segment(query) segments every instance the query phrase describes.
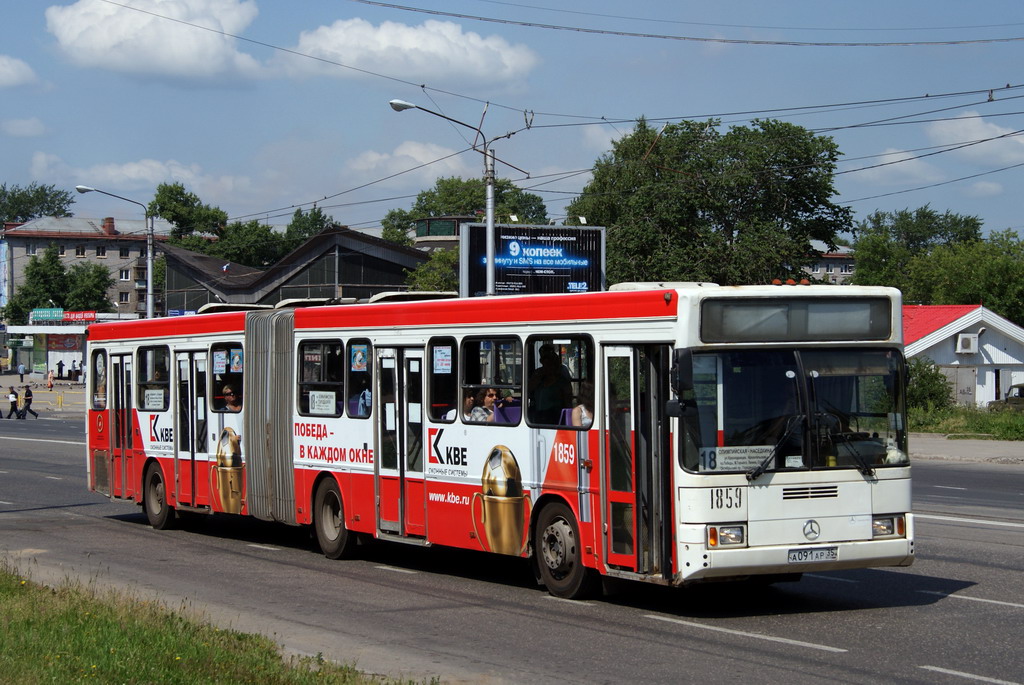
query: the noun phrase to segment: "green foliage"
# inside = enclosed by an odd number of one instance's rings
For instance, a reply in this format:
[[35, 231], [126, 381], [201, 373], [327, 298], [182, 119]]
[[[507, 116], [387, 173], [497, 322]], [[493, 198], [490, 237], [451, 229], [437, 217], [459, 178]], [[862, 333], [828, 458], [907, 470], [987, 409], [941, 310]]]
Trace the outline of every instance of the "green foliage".
[[184, 185], [180, 183], [169, 184], [163, 183], [158, 186], [154, 199], [148, 204], [148, 213], [152, 216], [159, 216], [173, 224], [172, 237], [179, 238], [197, 233], [213, 234], [228, 221], [227, 213], [220, 209], [202, 203], [199, 197], [185, 189]]
[[986, 307], [1019, 325], [1024, 325], [1024, 243], [1015, 231], [1008, 230], [1000, 232], [994, 232], [985, 240], [958, 242], [937, 246], [928, 254], [915, 257], [908, 264], [905, 296], [907, 300], [927, 304], [972, 304], [983, 303]]
[[999, 440], [1024, 440], [1024, 423], [1019, 412], [994, 412], [972, 407], [952, 405], [941, 409], [933, 407], [908, 409], [910, 431], [940, 433], [951, 435], [960, 435], [973, 437], [984, 436]]
[[[409, 234], [415, 229], [415, 221], [422, 218], [455, 215], [480, 215], [482, 222], [486, 204], [486, 185], [482, 179], [463, 179], [456, 177], [439, 178], [433, 188], [419, 192], [411, 210], [394, 209], [389, 211], [381, 222], [384, 229], [381, 237], [405, 245], [413, 244]], [[507, 179], [495, 179], [495, 214], [499, 221], [515, 214], [522, 223], [547, 224], [547, 213], [543, 200], [537, 195], [523, 191]]]
[[907, 361], [909, 377], [907, 392], [907, 404], [909, 409], [926, 410], [930, 411], [947, 409], [952, 406], [953, 401], [950, 389], [950, 382], [935, 363], [926, 357], [914, 357]]
[[423, 291], [458, 291], [459, 283], [458, 277], [459, 261], [459, 252], [457, 248], [445, 250], [436, 250], [430, 254], [429, 259], [411, 271], [407, 271], [407, 282], [412, 290]]
[[105, 295], [114, 282], [108, 269], [98, 264], [76, 264], [67, 272], [60, 260], [58, 247], [52, 243], [41, 256], [37, 255], [31, 256], [25, 268], [23, 281], [3, 311], [3, 316], [10, 324], [27, 325], [30, 311], [37, 308], [62, 308], [75, 311], [90, 310], [101, 312], [113, 312], [113, 307]]
[[279, 258], [294, 250], [310, 238], [333, 226], [333, 219], [317, 207], [313, 207], [309, 212], [304, 212], [300, 209], [296, 210], [291, 221], [286, 228], [284, 236], [278, 249]]
[[106, 295], [107, 291], [116, 283], [107, 267], [96, 263], [75, 263], [67, 272], [68, 291], [64, 303], [64, 308], [73, 311], [87, 311], [108, 312], [115, 311]]
[[43, 185], [32, 183], [25, 187], [0, 185], [0, 222], [25, 222], [42, 216], [67, 217], [72, 216], [69, 208], [74, 202], [74, 197], [70, 192], [58, 189], [53, 185]]
[[900, 288], [909, 294], [907, 300], [930, 303], [916, 299], [917, 295], [914, 291], [914, 278], [911, 273], [911, 264], [915, 259], [928, 256], [938, 247], [975, 243], [980, 240], [982, 223], [977, 217], [956, 215], [948, 211], [941, 214], [925, 206], [912, 212], [908, 209], [895, 212], [875, 212], [854, 229], [854, 246], [856, 261], [856, 270], [852, 280], [857, 285], [882, 285]]
[[801, 268], [814, 260], [809, 241], [817, 239], [833, 246], [837, 233], [851, 228], [851, 211], [830, 201], [834, 193], [833, 176], [839, 149], [829, 137], [818, 136], [798, 126], [771, 120], [755, 121], [751, 127], [735, 127], [721, 134], [718, 121], [670, 123], [658, 132], [641, 120], [630, 134], [613, 143], [613, 149], [597, 161], [592, 181], [566, 211], [571, 217], [586, 216], [588, 224], [608, 226], [608, 281], [685, 280], [712, 281], [724, 284], [765, 283], [777, 277], [801, 277]]
[[4, 683], [78, 682], [86, 680], [107, 683], [240, 683], [257, 682], [272, 685], [290, 683], [378, 683], [352, 668], [313, 658], [283, 660], [276, 644], [269, 638], [220, 628], [196, 621], [154, 602], [97, 590], [68, 582], [52, 589], [34, 584], [3, 563], [0, 573], [0, 659]]

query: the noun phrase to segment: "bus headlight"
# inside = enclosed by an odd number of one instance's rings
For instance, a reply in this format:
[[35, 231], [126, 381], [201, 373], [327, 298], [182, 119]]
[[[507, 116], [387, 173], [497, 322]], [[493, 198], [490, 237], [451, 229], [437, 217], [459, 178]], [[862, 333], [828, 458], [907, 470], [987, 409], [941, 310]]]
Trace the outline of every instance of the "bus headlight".
[[891, 515], [885, 516], [874, 517], [872, 521], [872, 537], [876, 538], [883, 537], [905, 536], [905, 517], [901, 515]]
[[707, 531], [707, 536], [708, 548], [732, 547], [739, 546], [745, 546], [745, 525], [730, 524], [728, 525], [709, 525]]

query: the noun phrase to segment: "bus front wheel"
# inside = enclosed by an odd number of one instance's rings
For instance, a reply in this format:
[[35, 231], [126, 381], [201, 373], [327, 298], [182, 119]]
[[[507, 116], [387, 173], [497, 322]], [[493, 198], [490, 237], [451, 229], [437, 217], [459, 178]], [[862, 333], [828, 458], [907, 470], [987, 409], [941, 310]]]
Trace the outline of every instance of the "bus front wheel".
[[537, 520], [534, 547], [542, 581], [552, 596], [569, 599], [579, 599], [592, 595], [599, 586], [600, 579], [595, 570], [583, 566], [579, 529], [571, 509], [563, 503], [553, 503], [544, 507]]
[[158, 464], [153, 463], [147, 468], [144, 479], [144, 508], [150, 525], [156, 530], [165, 530], [173, 527], [175, 522], [175, 511], [167, 502], [166, 484], [161, 470]]
[[355, 539], [346, 528], [345, 524], [342, 500], [337, 482], [331, 476], [322, 480], [317, 489], [314, 502], [314, 525], [318, 543], [324, 555], [330, 559], [339, 559], [350, 555], [355, 543]]

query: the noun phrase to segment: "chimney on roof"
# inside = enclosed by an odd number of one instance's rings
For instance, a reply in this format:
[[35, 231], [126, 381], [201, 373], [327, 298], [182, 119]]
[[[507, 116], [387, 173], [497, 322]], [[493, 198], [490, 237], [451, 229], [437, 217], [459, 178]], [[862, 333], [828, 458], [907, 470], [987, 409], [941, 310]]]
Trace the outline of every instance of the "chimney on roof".
[[103, 221], [102, 226], [102, 230], [104, 234], [113, 236], [117, 234], [115, 226], [115, 221], [113, 217], [106, 217]]

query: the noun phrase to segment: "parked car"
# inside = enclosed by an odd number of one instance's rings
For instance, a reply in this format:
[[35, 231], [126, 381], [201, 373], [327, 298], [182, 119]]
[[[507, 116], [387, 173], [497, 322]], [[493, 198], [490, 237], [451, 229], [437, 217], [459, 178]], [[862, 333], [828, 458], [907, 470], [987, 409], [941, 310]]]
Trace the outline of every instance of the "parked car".
[[1024, 383], [1011, 386], [1007, 391], [1005, 397], [1000, 400], [996, 400], [988, 403], [988, 409], [995, 411], [1003, 411], [1007, 410], [1024, 411]]

